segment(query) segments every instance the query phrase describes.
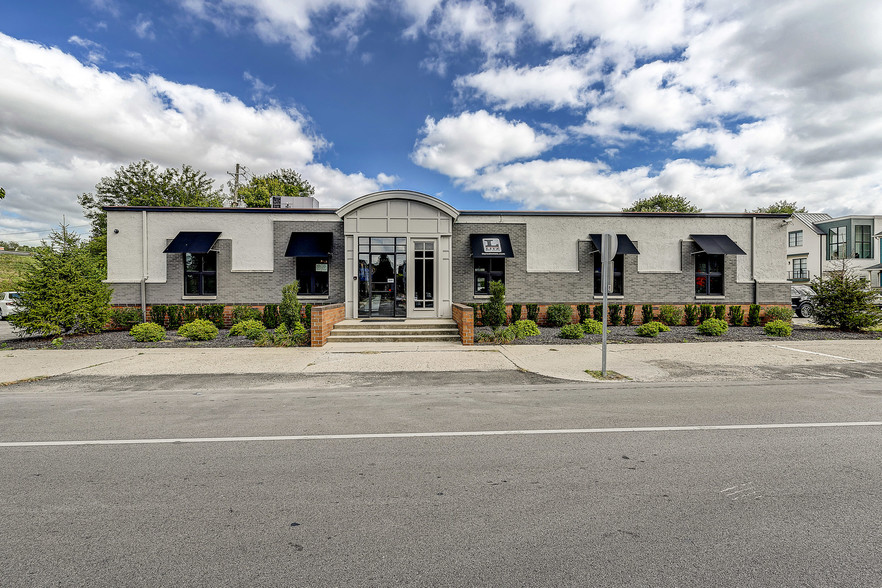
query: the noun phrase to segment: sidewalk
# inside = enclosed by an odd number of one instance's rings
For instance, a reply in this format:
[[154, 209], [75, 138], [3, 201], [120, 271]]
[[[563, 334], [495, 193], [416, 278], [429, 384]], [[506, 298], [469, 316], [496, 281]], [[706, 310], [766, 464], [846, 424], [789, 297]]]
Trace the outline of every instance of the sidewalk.
[[[141, 375], [273, 373], [295, 377], [300, 374], [379, 372], [485, 372], [519, 370], [571, 381], [604, 383], [584, 371], [601, 369], [601, 345], [533, 346], [529, 345], [464, 347], [456, 343], [388, 344], [333, 343], [321, 348], [258, 348], [83, 350], [0, 350], [0, 383], [66, 374], [106, 376]], [[608, 345], [607, 369], [635, 381], [644, 382], [752, 380], [757, 379], [797, 379], [850, 376], [882, 377], [882, 341], [823, 341], [791, 342], [784, 340], [778, 342], [627, 344]]]

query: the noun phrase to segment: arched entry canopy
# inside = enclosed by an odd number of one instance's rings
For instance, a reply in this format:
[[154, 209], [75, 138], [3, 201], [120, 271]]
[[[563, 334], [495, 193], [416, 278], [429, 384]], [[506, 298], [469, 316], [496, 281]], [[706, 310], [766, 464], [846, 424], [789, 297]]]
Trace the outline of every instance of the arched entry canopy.
[[392, 190], [373, 193], [358, 198], [336, 210], [344, 225], [346, 260], [346, 317], [354, 318], [439, 318], [452, 316], [452, 287], [451, 242], [452, 226], [459, 214], [455, 208], [437, 198], [413, 191]]

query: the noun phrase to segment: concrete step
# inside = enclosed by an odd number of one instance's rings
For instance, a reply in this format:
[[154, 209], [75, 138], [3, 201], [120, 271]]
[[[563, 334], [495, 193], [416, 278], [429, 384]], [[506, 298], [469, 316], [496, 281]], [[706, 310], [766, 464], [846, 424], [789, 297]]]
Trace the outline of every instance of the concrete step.
[[458, 335], [458, 328], [408, 329], [390, 328], [366, 330], [364, 329], [340, 328], [334, 327], [333, 334], [358, 336], [392, 336], [399, 335], [403, 336], [410, 335]]
[[460, 337], [458, 334], [454, 335], [404, 335], [384, 336], [380, 337], [372, 335], [337, 335], [333, 333], [328, 337], [328, 343], [337, 342], [381, 343], [406, 342], [460, 342]]
[[396, 342], [431, 342], [460, 341], [460, 335], [456, 323], [450, 319], [432, 319], [378, 320], [354, 320], [350, 319], [337, 323], [329, 336], [328, 342], [352, 342], [373, 343]]

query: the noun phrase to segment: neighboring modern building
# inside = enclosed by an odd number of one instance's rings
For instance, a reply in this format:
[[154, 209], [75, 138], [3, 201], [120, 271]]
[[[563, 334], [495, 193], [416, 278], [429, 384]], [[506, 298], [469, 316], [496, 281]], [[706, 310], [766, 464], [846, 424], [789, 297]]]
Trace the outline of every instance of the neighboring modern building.
[[431, 196], [409, 191], [388, 191], [362, 196], [337, 209], [309, 208], [252, 209], [223, 208], [108, 207], [108, 280], [115, 305], [219, 304], [260, 306], [280, 302], [282, 286], [297, 278], [302, 302], [325, 305], [343, 303], [346, 318], [402, 317], [415, 318], [451, 318], [453, 304], [487, 302], [491, 280], [505, 282], [507, 303], [595, 303], [601, 301], [599, 245], [602, 232], [619, 235], [611, 301], [620, 304], [790, 304], [786, 262], [781, 256], [790, 226], [785, 215], [748, 213], [690, 214], [669, 213], [460, 211]]
[[791, 218], [791, 222], [788, 226], [787, 249], [787, 277], [791, 282], [798, 283], [808, 282], [823, 271], [824, 250], [825, 244], [824, 231], [815, 224], [830, 219], [830, 215], [823, 213], [794, 213]]
[[834, 218], [827, 214], [795, 213], [788, 229], [788, 246], [787, 251], [788, 279], [793, 282], [807, 282], [824, 272], [836, 269], [841, 260], [848, 260], [849, 267], [868, 279], [873, 287], [882, 287], [882, 252], [878, 242], [882, 235], [882, 217], [870, 215], [852, 215]]

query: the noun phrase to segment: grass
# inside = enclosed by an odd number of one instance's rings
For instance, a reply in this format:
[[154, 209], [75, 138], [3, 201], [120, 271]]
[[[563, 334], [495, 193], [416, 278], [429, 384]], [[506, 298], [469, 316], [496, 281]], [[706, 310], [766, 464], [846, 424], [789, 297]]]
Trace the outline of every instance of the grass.
[[594, 370], [586, 369], [584, 372], [590, 375], [596, 379], [603, 380], [631, 380], [631, 378], [623, 375], [611, 370], [607, 370], [606, 377], [604, 378], [601, 370]]
[[33, 256], [22, 256], [16, 255], [0, 254], [0, 292], [16, 290], [15, 285], [18, 280], [22, 275], [25, 268], [35, 262]]

